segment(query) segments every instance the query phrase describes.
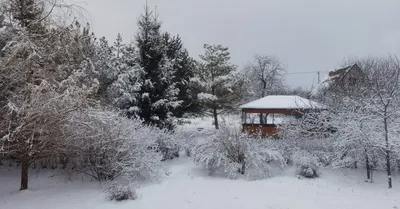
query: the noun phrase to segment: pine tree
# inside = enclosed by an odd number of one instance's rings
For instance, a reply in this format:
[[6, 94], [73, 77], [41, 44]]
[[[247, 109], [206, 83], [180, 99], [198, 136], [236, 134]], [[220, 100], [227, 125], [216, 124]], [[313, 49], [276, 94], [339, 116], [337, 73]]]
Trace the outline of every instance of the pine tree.
[[112, 99], [112, 104], [116, 107], [120, 109], [124, 112], [129, 116], [134, 117], [138, 117], [139, 110], [138, 107], [138, 96], [141, 89], [142, 81], [141, 77], [144, 73], [138, 62], [139, 58], [139, 54], [137, 49], [132, 45], [121, 45], [118, 50], [119, 50], [119, 54], [116, 60], [115, 64], [118, 74], [117, 78], [109, 88], [108, 91], [108, 97]]
[[115, 54], [117, 58], [120, 58], [121, 52], [123, 45], [122, 41], [123, 42], [122, 36], [119, 32], [117, 35], [116, 41], [114, 43]]
[[37, 31], [35, 32], [43, 31], [44, 28], [42, 24], [41, 26], [41, 21], [45, 19], [44, 16], [46, 5], [46, 3], [40, 0], [9, 0], [8, 5], [9, 5], [10, 13], [12, 13], [12, 17], [17, 21], [20, 26], [27, 29], [31, 31]]
[[200, 55], [201, 60], [198, 75], [199, 83], [203, 92], [197, 96], [203, 101], [211, 112], [214, 118], [214, 124], [216, 129], [219, 129], [218, 117], [219, 111], [232, 109], [237, 102], [241, 98], [237, 96], [241, 94], [240, 85], [236, 85], [241, 83], [236, 71], [236, 66], [230, 63], [230, 54], [227, 47], [224, 47], [220, 45], [212, 45], [204, 44], [205, 51], [204, 55]]
[[[157, 15], [152, 13], [146, 5], [145, 12], [139, 19], [138, 24], [139, 31], [136, 36], [136, 43], [139, 53], [139, 66], [143, 69], [143, 73], [140, 75], [142, 84], [137, 99], [137, 116], [145, 121], [145, 123], [155, 125], [162, 128], [172, 128], [173, 109], [180, 105], [180, 102], [176, 99], [179, 92], [173, 80], [174, 73], [173, 64], [166, 54], [166, 49], [161, 32], [160, 33], [161, 23], [157, 20]], [[129, 116], [135, 116], [130, 114]]]
[[107, 93], [109, 87], [117, 78], [118, 74], [117, 63], [118, 61], [116, 55], [116, 49], [114, 46], [110, 46], [107, 41], [105, 37], [101, 37], [96, 44], [96, 50], [95, 48], [96, 53], [94, 59], [94, 64], [96, 69], [99, 73], [98, 79], [100, 84], [100, 87], [97, 96], [101, 101], [108, 103], [109, 99]]
[[169, 59], [173, 61], [174, 77], [173, 82], [176, 83], [176, 88], [179, 89], [179, 93], [177, 96], [178, 100], [182, 102], [180, 106], [174, 109], [174, 115], [177, 117], [182, 117], [184, 113], [191, 112], [195, 112], [199, 110], [196, 107], [196, 103], [192, 95], [192, 91], [191, 80], [194, 76], [195, 70], [196, 65], [194, 59], [190, 57], [188, 52], [183, 46], [182, 40], [179, 36], [175, 37], [171, 37], [170, 33], [164, 33], [164, 39], [166, 46], [166, 53]]

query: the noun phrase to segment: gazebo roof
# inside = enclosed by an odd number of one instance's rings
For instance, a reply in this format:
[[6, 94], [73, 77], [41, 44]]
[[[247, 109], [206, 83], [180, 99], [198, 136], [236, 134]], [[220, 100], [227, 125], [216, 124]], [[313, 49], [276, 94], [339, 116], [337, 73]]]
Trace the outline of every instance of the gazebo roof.
[[325, 109], [324, 106], [318, 103], [302, 97], [294, 95], [270, 95], [253, 101], [242, 105], [239, 107], [242, 109], [282, 109], [289, 110], [310, 109]]

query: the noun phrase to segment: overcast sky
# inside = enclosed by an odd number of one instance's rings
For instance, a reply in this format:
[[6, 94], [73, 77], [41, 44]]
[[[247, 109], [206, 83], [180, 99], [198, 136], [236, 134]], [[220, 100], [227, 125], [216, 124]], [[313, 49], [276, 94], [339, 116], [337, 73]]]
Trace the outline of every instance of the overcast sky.
[[[277, 55], [286, 65], [289, 73], [316, 71], [321, 71], [321, 79], [329, 71], [339, 66], [342, 61], [350, 56], [386, 55], [392, 53], [400, 55], [400, 0], [147, 0], [150, 7], [156, 7], [163, 24], [162, 29], [173, 34], [179, 34], [182, 38], [186, 47], [194, 58], [198, 58], [198, 54], [202, 53], [203, 43], [216, 44], [221, 44], [230, 48], [232, 62], [242, 68], [256, 53]], [[136, 22], [137, 18], [143, 11], [145, 0], [86, 0], [86, 4], [79, 4], [87, 9], [89, 14], [87, 18], [90, 22], [95, 33], [99, 36], [104, 36], [113, 41], [119, 31], [126, 41], [132, 40], [137, 29]], [[286, 83], [293, 87], [302, 86], [308, 89], [317, 82], [317, 73], [310, 74], [287, 74]]]

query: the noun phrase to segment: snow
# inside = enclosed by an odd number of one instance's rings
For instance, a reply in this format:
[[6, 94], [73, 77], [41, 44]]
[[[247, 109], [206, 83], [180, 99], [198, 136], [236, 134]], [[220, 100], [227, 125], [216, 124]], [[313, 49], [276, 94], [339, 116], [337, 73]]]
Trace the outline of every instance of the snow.
[[315, 97], [317, 96], [322, 92], [327, 89], [331, 85], [333, 81], [329, 75], [328, 73], [322, 80], [322, 81], [313, 88], [310, 94], [311, 96]]
[[325, 107], [324, 106], [316, 102], [303, 98], [299, 96], [291, 95], [271, 95], [248, 103], [240, 106], [241, 109], [322, 109]]
[[143, 209], [163, 209], [167, 208], [184, 209], [241, 209], [245, 208], [258, 209], [335, 209], [339, 208], [346, 209], [372, 209], [383, 208], [391, 209], [400, 207], [399, 197], [400, 193], [400, 181], [395, 179], [394, 184], [395, 188], [391, 190], [386, 189], [385, 175], [375, 175], [375, 183], [366, 183], [361, 180], [362, 170], [345, 170], [338, 171], [322, 170], [321, 178], [315, 179], [298, 179], [294, 174], [293, 169], [289, 169], [275, 177], [261, 181], [231, 180], [207, 176], [207, 172], [194, 165], [188, 157], [181, 157], [166, 164], [170, 169], [170, 175], [160, 182], [144, 186], [138, 189], [139, 199], [125, 202], [111, 202], [106, 200], [103, 191], [106, 186], [97, 182], [90, 182], [75, 178], [71, 181], [64, 180], [57, 176], [53, 176], [50, 172], [45, 175], [32, 174], [30, 178], [31, 182], [29, 191], [20, 192], [16, 190], [19, 178], [16, 171], [2, 171], [0, 178], [0, 208], [15, 209], [67, 209], [71, 208], [78, 209], [88, 209], [92, 208], [101, 209], [126, 209], [130, 208]]
[[[211, 131], [215, 130], [215, 126], [213, 124], [214, 118], [211, 116], [204, 116], [202, 117], [198, 117], [189, 119], [187, 124], [180, 125], [180, 129], [184, 130], [184, 131], [193, 133], [199, 130], [206, 130]], [[241, 118], [240, 114], [226, 115], [221, 115], [221, 113], [218, 117], [219, 119], [219, 123], [225, 123], [226, 125], [233, 126], [240, 126], [241, 124]]]
[[[352, 69], [354, 65], [353, 65], [345, 68], [345, 71], [342, 73], [334, 73], [337, 72], [339, 70], [343, 70], [343, 68], [332, 71], [325, 76], [320, 83], [315, 86], [310, 93], [311, 97], [316, 97], [318, 96], [324, 91], [332, 85], [334, 84], [335, 80], [339, 78], [341, 76], [346, 74]], [[333, 73], [332, 77], [331, 75], [330, 77], [330, 73]]]
[[198, 97], [199, 100], [206, 100], [213, 101], [217, 100], [217, 97], [214, 95], [206, 93], [199, 93], [197, 97]]

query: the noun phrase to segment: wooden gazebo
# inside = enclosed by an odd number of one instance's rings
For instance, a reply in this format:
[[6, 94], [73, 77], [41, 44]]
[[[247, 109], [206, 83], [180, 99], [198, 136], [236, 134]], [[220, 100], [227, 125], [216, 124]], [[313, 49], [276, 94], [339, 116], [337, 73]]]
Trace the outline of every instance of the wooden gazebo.
[[304, 113], [315, 110], [323, 110], [324, 106], [316, 102], [303, 98], [299, 96], [291, 95], [271, 95], [245, 104], [240, 106], [242, 113], [242, 127], [243, 131], [253, 134], [260, 133], [264, 136], [272, 136], [276, 135], [278, 125], [282, 123], [285, 120], [291, 118], [297, 118], [301, 117]]

